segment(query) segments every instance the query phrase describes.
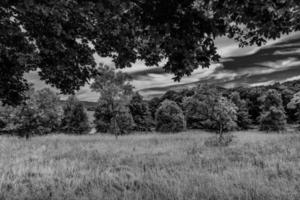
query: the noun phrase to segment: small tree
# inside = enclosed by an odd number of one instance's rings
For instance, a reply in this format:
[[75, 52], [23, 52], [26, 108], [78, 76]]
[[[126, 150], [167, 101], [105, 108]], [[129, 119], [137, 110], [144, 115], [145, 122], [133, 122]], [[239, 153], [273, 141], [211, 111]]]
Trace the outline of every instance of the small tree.
[[230, 131], [236, 128], [237, 124], [236, 125], [237, 115], [237, 108], [231, 101], [224, 97], [221, 97], [221, 98], [217, 100], [212, 110], [210, 118], [213, 123], [213, 127], [217, 130], [221, 140], [222, 138], [223, 140], [223, 132], [226, 131]]
[[231, 95], [231, 100], [237, 107], [237, 124], [240, 129], [245, 130], [249, 129], [250, 125], [251, 125], [252, 121], [250, 118], [249, 112], [248, 108], [247, 103], [246, 101], [241, 99], [240, 96], [241, 95], [237, 92], [233, 92]]
[[260, 130], [265, 131], [281, 131], [285, 129], [286, 123], [286, 117], [284, 109], [282, 104], [282, 100], [281, 96], [278, 91], [271, 89], [267, 91], [265, 95], [262, 95], [259, 99], [262, 103], [261, 110], [262, 108], [262, 112], [259, 118], [260, 120]]
[[135, 93], [131, 100], [129, 105], [130, 111], [134, 120], [135, 126], [134, 130], [135, 129], [137, 131], [150, 131], [151, 129], [151, 115], [149, 111], [148, 105], [144, 100], [143, 102], [143, 98], [139, 93]]
[[77, 134], [82, 134], [88, 132], [90, 127], [89, 128], [89, 123], [87, 114], [84, 108], [84, 107], [83, 103], [78, 100], [74, 95], [73, 95], [68, 98], [66, 103], [63, 109], [62, 130], [66, 132], [66, 133]]
[[179, 132], [185, 130], [186, 126], [186, 124], [183, 112], [179, 106], [173, 101], [168, 100], [164, 100], [158, 109], [156, 113], [156, 131], [163, 132]]
[[[98, 73], [99, 75], [95, 77], [95, 81], [91, 86], [92, 90], [100, 93], [99, 106], [103, 107], [103, 102], [106, 107], [107, 105], [106, 111], [109, 113], [105, 113], [102, 111], [95, 113], [95, 123], [99, 131], [102, 130], [107, 131], [107, 127], [108, 121], [107, 121], [110, 117], [110, 132], [116, 136], [122, 134], [121, 127], [127, 128], [120, 124], [123, 120], [120, 120], [121, 116], [125, 116], [131, 115], [128, 109], [124, 109], [128, 105], [133, 88], [129, 81], [130, 81], [130, 77], [126, 74], [121, 72], [117, 72], [112, 68], [108, 66], [101, 66]], [[126, 131], [127, 132], [132, 130], [130, 125]], [[126, 115], [124, 115], [125, 110], [128, 112]], [[101, 115], [104, 114], [105, 116]]]

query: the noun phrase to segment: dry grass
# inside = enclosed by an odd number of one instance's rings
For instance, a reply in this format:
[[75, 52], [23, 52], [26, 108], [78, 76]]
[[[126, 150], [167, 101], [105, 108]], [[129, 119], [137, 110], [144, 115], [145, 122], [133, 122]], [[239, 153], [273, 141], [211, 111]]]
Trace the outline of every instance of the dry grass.
[[211, 135], [203, 132], [191, 131], [175, 135], [160, 135], [156, 134], [142, 135], [134, 135], [121, 137], [117, 140], [112, 136], [91, 135], [85, 136], [77, 136], [55, 135], [33, 138], [29, 141], [11, 137], [0, 137], [0, 199], [121, 199], [130, 200], [141, 199], [145, 200], [150, 199], [176, 199], [241, 200], [277, 200], [300, 200], [300, 135], [292, 134], [265, 134], [253, 132], [235, 133], [237, 137], [235, 143], [227, 147], [207, 147], [202, 144]]

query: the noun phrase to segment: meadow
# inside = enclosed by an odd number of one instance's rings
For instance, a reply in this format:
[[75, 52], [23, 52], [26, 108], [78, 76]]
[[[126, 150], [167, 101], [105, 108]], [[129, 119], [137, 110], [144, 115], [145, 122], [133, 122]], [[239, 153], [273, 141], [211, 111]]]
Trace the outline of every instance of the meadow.
[[141, 135], [134, 135], [122, 136], [117, 139], [113, 136], [105, 135], [94, 135], [74, 136], [59, 134], [36, 137], [27, 140], [15, 137], [0, 136], [0, 199], [88, 199], [104, 199], [110, 200], [114, 199], [131, 200], [139, 199], [148, 200], [191, 200], [195, 199], [220, 200], [300, 200], [300, 134], [294, 133], [278, 134], [272, 133], [266, 134], [254, 130], [245, 132], [234, 132], [235, 139], [233, 143], [226, 147], [220, 147], [208, 146], [204, 144], [207, 139], [213, 137], [211, 133], [200, 131], [190, 131], [177, 134], [162, 134], [152, 133]]

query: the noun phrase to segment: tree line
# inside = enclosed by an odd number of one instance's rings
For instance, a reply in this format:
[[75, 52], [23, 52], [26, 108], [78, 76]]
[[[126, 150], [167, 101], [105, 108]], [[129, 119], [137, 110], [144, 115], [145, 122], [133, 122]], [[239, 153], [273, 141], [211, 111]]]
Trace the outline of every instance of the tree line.
[[146, 101], [138, 92], [134, 92], [130, 76], [107, 66], [103, 65], [99, 67], [98, 74], [91, 86], [92, 90], [99, 93], [99, 99], [94, 109], [94, 122], [89, 122], [85, 106], [73, 94], [63, 104], [58, 95], [49, 89], [44, 89], [36, 91], [32, 87], [26, 94], [26, 100], [21, 104], [15, 107], [7, 105], [0, 107], [0, 128], [2, 132], [9, 131], [20, 136], [41, 135], [61, 131], [65, 133], [80, 134], [88, 133], [91, 127], [95, 127], [97, 132], [114, 134], [116, 136], [127, 134], [133, 131], [140, 132], [148, 132], [154, 130], [161, 132], [179, 132], [188, 129], [202, 129], [217, 132], [222, 139], [223, 133], [234, 130], [246, 130], [256, 126], [263, 131], [284, 131], [288, 123], [294, 124], [299, 123], [300, 115], [300, 86], [297, 81], [281, 84], [277, 83], [273, 85], [259, 87], [226, 89], [211, 85], [201, 84], [191, 89], [185, 89], [181, 91], [170, 90], [160, 97], [156, 97]]

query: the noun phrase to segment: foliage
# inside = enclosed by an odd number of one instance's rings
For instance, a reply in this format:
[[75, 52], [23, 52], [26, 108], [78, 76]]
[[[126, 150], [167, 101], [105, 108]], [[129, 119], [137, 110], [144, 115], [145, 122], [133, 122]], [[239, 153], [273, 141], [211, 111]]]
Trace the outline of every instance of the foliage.
[[[116, 135], [124, 135], [129, 133], [134, 129], [135, 125], [135, 121], [134, 121], [131, 113], [128, 107], [129, 106], [126, 106], [122, 105], [118, 112], [116, 116], [116, 121], [115, 126], [116, 124], [117, 128], [113, 127], [110, 128], [112, 128], [112, 132], [116, 129], [118, 132], [114, 134]], [[111, 124], [114, 125], [114, 124], [115, 123]]]
[[280, 93], [275, 90], [271, 89], [266, 92], [266, 94], [262, 95], [259, 99], [262, 103], [262, 112], [260, 116], [260, 130], [267, 131], [281, 131], [285, 129], [286, 123], [286, 117], [282, 103], [282, 99]]
[[161, 132], [179, 132], [185, 130], [186, 126], [186, 124], [183, 112], [179, 106], [173, 101], [168, 100], [164, 100], [161, 104], [156, 113], [156, 131]]
[[36, 92], [32, 87], [27, 94], [27, 99], [24, 104], [19, 106], [15, 108], [13, 115], [14, 124], [15, 124], [18, 131], [21, 136], [27, 135], [38, 134], [46, 134], [55, 131], [57, 131], [60, 125], [61, 113], [60, 100], [56, 93], [53, 92], [48, 88], [37, 91]]
[[111, 130], [110, 129], [111, 125], [110, 125], [112, 117], [113, 117], [113, 112], [110, 107], [108, 102], [103, 99], [100, 98], [98, 101], [98, 104], [95, 111], [94, 116], [95, 120], [94, 121], [95, 127], [97, 131], [98, 132], [102, 133], [106, 133]]
[[287, 106], [288, 108], [296, 111], [295, 116], [296, 116], [295, 118], [297, 119], [295, 119], [299, 124], [300, 120], [300, 92], [298, 92], [294, 94], [292, 99], [291, 100], [288, 104]]
[[0, 107], [0, 130], [5, 128], [10, 124], [12, 123], [12, 117], [11, 115], [13, 111], [13, 107], [7, 105], [3, 105], [1, 106]]
[[207, 85], [199, 85], [195, 90], [195, 94], [190, 100], [186, 101], [184, 106], [186, 109], [186, 116], [190, 124], [193, 120], [197, 122], [197, 126], [201, 126], [204, 128], [214, 130], [222, 137], [224, 131], [228, 131], [232, 130], [236, 128], [237, 112], [237, 108], [230, 100], [225, 97], [223, 97], [221, 93], [215, 87]]
[[129, 67], [138, 60], [143, 60], [147, 66], [156, 66], [163, 60], [167, 61], [163, 68], [167, 72], [174, 73], [174, 79], [178, 81], [185, 75], [189, 75], [200, 66], [209, 67], [210, 63], [220, 60], [213, 40], [220, 35], [235, 39], [242, 46], [255, 44], [260, 45], [264, 44], [267, 39], [275, 39], [284, 34], [299, 30], [299, 1], [294, 0], [286, 1], [253, 1], [245, 0], [241, 1], [223, 0], [188, 0], [184, 1], [178, 0], [167, 1], [157, 0], [105, 0], [101, 1], [87, 0], [49, 0], [45, 1], [31, 0], [16, 0], [12, 1], [4, 0], [0, 2], [0, 36], [1, 40], [0, 47], [0, 73], [0, 97], [5, 103], [14, 104], [19, 103], [23, 98], [23, 93], [28, 87], [27, 83], [23, 76], [27, 72], [38, 69], [40, 77], [47, 83], [57, 87], [64, 93], [70, 93], [87, 83], [92, 76], [96, 74], [94, 57], [95, 52], [101, 57], [111, 57], [117, 68]]
[[131, 100], [129, 104], [130, 112], [131, 113], [134, 120], [135, 126], [134, 130], [135, 129], [137, 131], [150, 131], [151, 129], [151, 114], [150, 114], [147, 102], [144, 101], [142, 96], [138, 93], [135, 93]]
[[98, 101], [98, 105], [95, 111], [94, 115], [95, 119], [94, 122], [96, 130], [101, 133], [107, 133], [109, 132], [116, 135], [123, 135], [129, 133], [130, 133], [133, 129], [134, 131], [135, 123], [132, 116], [130, 111], [127, 105], [123, 104], [120, 102], [116, 103], [114, 109], [115, 109], [113, 112], [112, 108], [109, 103], [100, 97]]
[[148, 106], [151, 114], [152, 119], [155, 119], [155, 114], [157, 110], [160, 105], [161, 101], [159, 97], [155, 97], [153, 98], [148, 102]]
[[87, 114], [83, 105], [75, 96], [71, 96], [67, 99], [66, 103], [63, 108], [62, 129], [64, 131], [67, 133], [76, 134], [83, 134], [88, 132], [90, 127], [88, 119]]
[[245, 130], [249, 129], [249, 128], [252, 123], [251, 118], [250, 120], [249, 112], [248, 108], [247, 103], [246, 101], [241, 99], [239, 93], [237, 92], [235, 92], [231, 94], [231, 100], [237, 107], [237, 124], [240, 129]]
[[261, 108], [261, 104], [262, 102], [258, 99], [260, 98], [262, 93], [265, 91], [263, 88], [255, 87], [253, 88], [247, 88], [241, 93], [240, 94], [241, 98], [246, 100], [247, 102], [248, 107], [250, 116], [251, 119], [254, 124], [258, 124], [259, 122], [259, 117], [261, 112], [262, 112]]
[[[118, 124], [118, 122], [122, 123], [123, 119], [116, 119], [124, 117], [125, 121], [129, 119], [130, 113], [124, 115], [124, 108], [128, 106], [132, 92], [133, 88], [130, 82], [130, 77], [126, 73], [118, 72], [108, 66], [104, 65], [99, 67], [99, 75], [95, 79], [91, 87], [94, 92], [100, 92], [99, 105], [95, 114], [95, 122], [97, 130], [103, 132], [107, 132], [109, 129], [111, 133], [117, 135], [122, 134], [122, 130], [119, 128], [124, 127], [122, 124]], [[127, 130], [123, 130], [127, 132], [132, 131], [132, 128], [130, 125]], [[127, 108], [125, 112], [130, 112]], [[107, 107], [101, 110], [104, 106]]]
[[187, 128], [192, 129], [207, 128], [203, 123], [203, 122], [205, 119], [205, 117], [201, 114], [203, 103], [197, 99], [192, 97], [185, 97], [183, 101], [183, 108], [186, 120], [187, 126]]

